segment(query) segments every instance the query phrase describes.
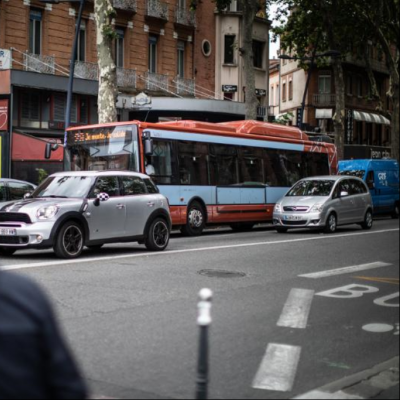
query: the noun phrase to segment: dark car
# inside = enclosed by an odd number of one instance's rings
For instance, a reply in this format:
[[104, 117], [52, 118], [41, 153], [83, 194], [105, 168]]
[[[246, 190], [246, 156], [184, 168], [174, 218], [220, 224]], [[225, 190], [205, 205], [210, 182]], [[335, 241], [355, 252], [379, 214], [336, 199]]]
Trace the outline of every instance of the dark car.
[[36, 189], [35, 185], [27, 182], [9, 179], [0, 179], [0, 204], [3, 203], [19, 200], [23, 199], [27, 193], [32, 193]]

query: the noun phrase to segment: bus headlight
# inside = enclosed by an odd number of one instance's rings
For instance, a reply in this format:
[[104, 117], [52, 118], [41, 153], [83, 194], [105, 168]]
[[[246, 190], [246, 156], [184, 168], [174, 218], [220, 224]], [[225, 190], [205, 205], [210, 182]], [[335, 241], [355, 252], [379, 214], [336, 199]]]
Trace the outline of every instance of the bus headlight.
[[59, 207], [52, 205], [54, 206], [47, 206], [42, 208], [38, 210], [37, 214], [37, 218], [40, 220], [44, 220], [51, 219], [55, 217], [59, 210]]

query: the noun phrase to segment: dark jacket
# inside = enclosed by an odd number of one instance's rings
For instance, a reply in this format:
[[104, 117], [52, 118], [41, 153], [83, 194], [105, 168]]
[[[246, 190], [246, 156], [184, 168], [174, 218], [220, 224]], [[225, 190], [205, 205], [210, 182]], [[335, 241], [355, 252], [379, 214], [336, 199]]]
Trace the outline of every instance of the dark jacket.
[[0, 399], [81, 399], [86, 397], [86, 389], [73, 360], [61, 336], [50, 304], [46, 297], [36, 284], [21, 276], [0, 271]]

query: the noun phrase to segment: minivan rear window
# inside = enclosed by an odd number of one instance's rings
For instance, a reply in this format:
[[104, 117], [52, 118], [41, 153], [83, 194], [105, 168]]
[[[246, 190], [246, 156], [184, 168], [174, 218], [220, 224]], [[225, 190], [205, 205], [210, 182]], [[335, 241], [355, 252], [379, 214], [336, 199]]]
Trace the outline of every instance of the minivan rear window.
[[301, 181], [292, 188], [287, 195], [287, 197], [296, 197], [313, 196], [328, 197], [331, 193], [335, 183], [335, 181], [331, 180], [309, 180], [305, 181]]

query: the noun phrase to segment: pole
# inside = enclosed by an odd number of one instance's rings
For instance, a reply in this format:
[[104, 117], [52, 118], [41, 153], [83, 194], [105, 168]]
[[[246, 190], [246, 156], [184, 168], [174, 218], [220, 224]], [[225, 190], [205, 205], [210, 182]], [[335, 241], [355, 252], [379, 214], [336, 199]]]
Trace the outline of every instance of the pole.
[[204, 400], [208, 398], [209, 368], [209, 343], [208, 339], [209, 333], [209, 327], [212, 323], [211, 312], [213, 292], [208, 289], [202, 289], [199, 294], [200, 301], [198, 304], [198, 318], [197, 323], [200, 327], [199, 350], [197, 373], [196, 400]]
[[70, 121], [72, 102], [73, 90], [74, 76], [76, 56], [78, 43], [78, 39], [80, 30], [81, 23], [84, 4], [86, 0], [81, 0], [80, 5], [75, 33], [73, 48], [71, 56], [69, 82], [68, 84], [67, 101], [65, 119], [65, 131], [64, 144], [66, 147], [67, 141], [67, 130], [70, 125]]

